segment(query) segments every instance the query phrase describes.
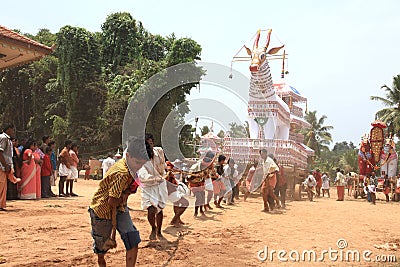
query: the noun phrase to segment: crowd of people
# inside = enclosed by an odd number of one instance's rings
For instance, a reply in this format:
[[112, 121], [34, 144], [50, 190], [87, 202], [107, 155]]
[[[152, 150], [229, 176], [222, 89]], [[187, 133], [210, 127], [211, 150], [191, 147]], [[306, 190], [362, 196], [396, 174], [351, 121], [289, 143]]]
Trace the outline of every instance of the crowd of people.
[[[156, 147], [153, 135], [147, 133], [143, 139], [132, 138], [129, 142], [124, 158], [116, 162], [111, 154], [102, 162], [103, 177], [91, 201], [89, 209], [94, 245], [94, 251], [98, 256], [98, 266], [106, 266], [104, 255], [111, 248], [116, 246], [111, 233], [118, 231], [125, 245], [127, 266], [135, 266], [140, 238], [139, 232], [132, 222], [127, 204], [128, 195], [135, 193], [140, 186], [142, 209], [147, 210], [147, 220], [151, 228], [149, 240], [164, 240], [162, 233], [164, 214], [167, 202], [172, 202], [174, 215], [169, 224], [180, 228], [184, 223], [181, 217], [189, 206], [188, 195], [194, 194], [194, 216], [198, 217], [213, 209], [222, 209], [224, 205], [234, 205], [239, 198], [239, 188], [243, 182], [243, 200], [246, 202], [251, 193], [260, 190], [262, 196], [264, 213], [274, 209], [285, 208], [287, 184], [283, 167], [279, 165], [273, 154], [269, 154], [265, 148], [260, 150], [260, 158], [247, 165], [244, 171], [239, 171], [234, 159], [209, 151], [186, 171], [167, 160], [161, 147]], [[4, 127], [0, 139], [0, 198], [1, 209], [5, 209], [6, 179], [17, 184], [20, 199], [34, 199], [58, 196], [63, 197], [78, 196], [73, 192], [74, 182], [78, 177], [78, 146], [68, 139], [57, 158], [55, 151], [55, 142], [48, 136], [43, 137], [41, 146], [33, 139], [18, 141], [15, 137], [14, 125], [10, 124]], [[309, 200], [313, 202], [313, 197], [330, 197], [330, 188], [331, 180], [327, 172], [321, 173], [318, 169], [309, 173], [303, 183], [308, 195]], [[356, 175], [350, 173], [346, 176], [342, 170], [337, 169], [334, 183], [337, 189], [338, 201], [344, 201], [345, 185], [351, 196]], [[373, 172], [363, 180], [368, 200], [375, 205], [377, 180]], [[54, 185], [59, 176], [58, 191], [57, 195], [52, 192], [50, 185]], [[384, 192], [388, 196], [387, 188], [390, 184], [385, 177]], [[255, 175], [257, 171], [262, 171], [262, 175]], [[400, 177], [396, 186], [400, 188]]]
[[[347, 196], [351, 197], [359, 195], [361, 196], [365, 195], [368, 202], [376, 206], [376, 195], [378, 187], [378, 178], [374, 171], [363, 176], [352, 172], [346, 173], [338, 167], [336, 170], [336, 176], [332, 183], [336, 185], [337, 195], [338, 196], [337, 201], [344, 201], [345, 197], [345, 190], [347, 187]], [[326, 193], [329, 199], [330, 197], [330, 178], [326, 172], [322, 173], [322, 175], [319, 169], [315, 171], [310, 171], [308, 176], [303, 183], [304, 186], [307, 192], [308, 200], [313, 201], [313, 196], [319, 197], [321, 196], [320, 191], [322, 188], [322, 198]], [[387, 174], [382, 177], [382, 192], [384, 193], [386, 202], [389, 202], [390, 198], [389, 194], [392, 192], [392, 184]], [[400, 195], [400, 173], [396, 178], [396, 183], [394, 186], [395, 191], [394, 194], [397, 195], [396, 199], [391, 199], [399, 201]], [[363, 191], [360, 193], [355, 191], [355, 188]]]
[[[161, 147], [154, 146], [155, 141], [153, 135], [147, 133], [144, 140], [134, 138], [130, 140], [125, 157], [110, 167], [105, 173], [92, 199], [89, 210], [92, 228], [92, 235], [94, 242], [94, 251], [98, 256], [98, 266], [107, 266], [104, 256], [109, 249], [115, 247], [115, 241], [110, 242], [110, 234], [117, 230], [120, 234], [126, 249], [126, 260], [127, 266], [134, 266], [137, 259], [138, 245], [141, 241], [140, 236], [130, 217], [127, 205], [127, 199], [130, 194], [135, 193], [140, 185], [141, 191], [141, 203], [142, 209], [147, 210], [147, 220], [151, 228], [149, 240], [165, 240], [162, 234], [163, 212], [168, 201], [172, 202], [174, 215], [169, 224], [178, 227], [186, 223], [182, 221], [181, 216], [189, 206], [188, 195], [193, 192], [194, 198], [194, 217], [204, 216], [206, 212], [218, 208], [223, 208], [222, 204], [233, 205], [239, 196], [239, 182], [242, 178], [239, 174], [238, 167], [233, 158], [228, 159], [223, 155], [217, 155], [210, 151], [190, 167], [189, 171], [183, 171], [167, 160]], [[255, 170], [259, 162], [250, 164], [244, 182], [248, 191], [244, 194], [244, 201], [248, 198], [249, 194], [260, 187], [263, 198], [264, 211], [269, 212], [273, 208], [285, 208], [286, 182], [283, 172], [274, 159], [265, 149], [260, 149], [260, 164], [262, 165], [263, 179], [258, 181], [254, 177]]]
[[[16, 194], [19, 199], [26, 200], [55, 197], [73, 197], [78, 195], [73, 192], [74, 183], [78, 177], [78, 165], [79, 161], [78, 152], [78, 146], [70, 140], [65, 140], [65, 145], [57, 158], [56, 143], [47, 135], [43, 136], [40, 145], [35, 138], [22, 139], [18, 140], [15, 136], [15, 126], [11, 123], [3, 126], [3, 132], [0, 136], [0, 164], [1, 170], [0, 177], [0, 192], [1, 210], [6, 210], [7, 179], [16, 185]], [[59, 175], [59, 180], [58, 185], [59, 191], [57, 195], [52, 191], [51, 186], [55, 184]]]

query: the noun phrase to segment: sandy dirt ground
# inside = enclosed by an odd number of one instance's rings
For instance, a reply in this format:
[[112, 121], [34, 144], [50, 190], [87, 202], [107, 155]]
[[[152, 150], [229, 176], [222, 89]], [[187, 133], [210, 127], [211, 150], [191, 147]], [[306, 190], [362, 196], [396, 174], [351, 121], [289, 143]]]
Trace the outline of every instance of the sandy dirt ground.
[[[140, 232], [142, 240], [140, 244], [137, 266], [369, 266], [400, 266], [400, 203], [386, 203], [382, 194], [378, 194], [378, 200], [375, 206], [368, 203], [363, 199], [354, 199], [347, 196], [344, 202], [335, 201], [336, 193], [333, 187], [331, 198], [318, 198], [313, 202], [305, 201], [287, 202], [287, 209], [266, 213], [262, 213], [262, 198], [256, 194], [245, 202], [241, 200], [234, 205], [208, 212], [206, 217], [193, 218], [193, 208], [189, 208], [181, 219], [189, 224], [180, 228], [174, 228], [168, 224], [172, 217], [172, 206], [166, 206], [163, 231], [166, 241], [149, 241], [150, 228], [146, 219], [146, 212], [140, 210], [140, 194], [131, 195], [128, 202], [134, 223]], [[7, 211], [0, 212], [0, 260], [5, 261], [1, 266], [96, 266], [96, 257], [92, 252], [89, 215], [87, 211], [91, 197], [99, 182], [79, 180], [74, 186], [79, 197], [46, 199], [29, 201], [20, 200], [7, 202]], [[124, 266], [125, 256], [124, 245], [117, 234], [118, 247], [108, 253], [106, 259], [109, 266]], [[303, 250], [314, 250], [320, 259], [324, 250], [339, 250], [338, 254], [332, 253], [332, 261], [326, 253], [322, 261], [309, 261], [306, 253], [306, 261], [301, 261]], [[272, 250], [285, 250], [287, 262], [279, 261], [276, 254], [262, 262], [257, 258], [265, 258], [265, 253], [258, 253], [267, 247], [269, 256]], [[358, 250], [361, 255], [360, 263], [349, 256], [350, 262], [340, 261], [340, 254], [350, 250]], [[388, 263], [376, 262], [375, 257], [393, 255], [397, 257], [397, 263]], [[397, 244], [398, 249], [376, 248], [373, 245], [382, 245], [386, 243]], [[370, 250], [372, 254], [365, 255], [372, 261], [367, 263], [362, 257], [364, 250]], [[348, 244], [346, 248], [338, 249], [338, 239], [343, 239], [339, 246]], [[300, 262], [292, 261], [297, 257], [296, 250], [299, 254]]]

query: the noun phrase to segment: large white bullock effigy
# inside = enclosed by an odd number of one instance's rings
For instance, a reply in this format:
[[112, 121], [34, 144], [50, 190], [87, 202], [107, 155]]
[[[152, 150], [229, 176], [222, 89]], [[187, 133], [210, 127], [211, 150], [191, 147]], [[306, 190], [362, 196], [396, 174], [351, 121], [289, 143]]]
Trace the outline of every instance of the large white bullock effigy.
[[[297, 104], [302, 103], [306, 103], [307, 99], [300, 94], [298, 90], [288, 85], [285, 80], [285, 72], [284, 68], [285, 64], [286, 53], [278, 54], [284, 46], [269, 48], [271, 37], [271, 30], [267, 30], [267, 37], [265, 45], [259, 45], [260, 41], [261, 31], [257, 32], [252, 50], [244, 46], [251, 61], [249, 69], [251, 74], [248, 106], [249, 138], [233, 138], [229, 136], [225, 136], [223, 144], [223, 153], [241, 163], [247, 163], [255, 161], [259, 159], [259, 149], [265, 148], [276, 157], [280, 164], [288, 166], [295, 166], [299, 168], [305, 169], [307, 165], [307, 161], [308, 157], [313, 155], [314, 151], [303, 144], [304, 140], [304, 136], [298, 132], [302, 128], [311, 126], [303, 119], [303, 109]], [[268, 61], [270, 59], [282, 59], [282, 66], [281, 80], [274, 84], [272, 78], [270, 68]]]

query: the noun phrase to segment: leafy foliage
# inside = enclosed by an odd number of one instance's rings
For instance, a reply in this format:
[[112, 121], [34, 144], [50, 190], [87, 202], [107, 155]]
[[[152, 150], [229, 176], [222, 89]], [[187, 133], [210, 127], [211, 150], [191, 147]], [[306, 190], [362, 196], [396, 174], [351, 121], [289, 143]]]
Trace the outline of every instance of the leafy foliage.
[[[170, 66], [181, 63], [192, 63], [200, 59], [201, 47], [195, 41], [188, 38], [177, 39], [173, 33], [165, 37], [148, 32], [140, 21], [136, 21], [128, 12], [118, 12], [108, 16], [101, 27], [101, 32], [93, 33], [79, 27], [65, 26], [55, 35], [47, 29], [41, 29], [37, 35], [25, 34], [29, 37], [49, 46], [57, 45], [53, 54], [31, 64], [0, 72], [0, 121], [11, 121], [16, 124], [19, 136], [33, 136], [40, 137], [45, 134], [51, 134], [60, 145], [67, 137], [79, 142], [82, 153], [121, 146], [121, 134], [124, 114], [129, 103], [135, 94], [150, 77]], [[149, 117], [146, 131], [153, 133], [159, 143], [162, 123], [171, 111], [177, 112], [173, 124], [180, 130], [180, 146], [185, 155], [193, 155], [192, 134], [194, 129], [184, 124], [183, 117], [189, 110], [185, 100], [191, 89], [196, 84], [187, 81], [199, 80], [204, 73], [199, 67], [194, 66], [186, 74], [188, 80], [179, 80], [181, 85], [174, 88], [153, 107]], [[167, 78], [174, 76], [167, 71], [162, 74]], [[149, 90], [157, 90], [164, 84], [160, 84]]]
[[200, 60], [201, 46], [194, 41], [194, 40], [187, 38], [183, 38], [174, 41], [166, 59], [167, 61], [167, 66], [170, 66], [175, 65], [181, 63], [193, 62], [195, 60]]
[[181, 130], [180, 135], [179, 141], [180, 149], [185, 157], [191, 158], [196, 156], [196, 152], [195, 151], [193, 134], [195, 130], [191, 125], [184, 125]]
[[123, 12], [124, 13], [117, 12], [119, 13], [114, 13], [108, 16], [102, 27], [101, 41], [102, 47], [102, 62], [104, 66], [109, 67], [111, 71], [116, 72], [118, 68], [127, 64], [131, 63], [138, 58], [139, 52], [139, 46], [143, 37], [139, 31], [140, 27], [129, 13]]
[[229, 135], [233, 138], [249, 138], [249, 126], [247, 120], [245, 125], [240, 125], [235, 122], [229, 123], [230, 129], [228, 132]]
[[324, 114], [319, 120], [316, 115], [317, 111], [311, 111], [307, 112], [306, 111], [305, 120], [312, 125], [310, 128], [305, 128], [300, 131], [304, 135], [305, 139], [305, 145], [306, 145], [314, 150], [317, 157], [321, 156], [321, 151], [325, 150], [329, 150], [328, 146], [332, 141], [332, 137], [328, 130], [333, 129], [333, 126], [324, 126], [325, 120], [327, 118]]
[[210, 132], [210, 130], [208, 126], [207, 125], [203, 126], [201, 129], [200, 127], [201, 135], [202, 136], [203, 136], [208, 133]]
[[32, 105], [32, 112], [26, 129], [34, 136], [40, 137], [49, 133], [52, 122], [50, 118], [46, 116], [46, 112], [50, 103], [57, 99], [59, 95], [54, 94], [55, 92], [46, 89], [46, 85], [50, 80], [55, 78], [58, 64], [58, 59], [53, 56], [48, 56], [39, 61], [33, 63], [23, 69], [23, 70], [29, 78], [29, 85], [31, 89]]
[[103, 104], [106, 92], [101, 76], [100, 53], [100, 48], [95, 35], [82, 28], [67, 26], [63, 26], [57, 34], [57, 50], [59, 57], [59, 61], [57, 79], [64, 93], [67, 115], [65, 120], [68, 126], [67, 136], [77, 138], [81, 141], [81, 150], [86, 151], [85, 147], [97, 144], [95, 136], [97, 126], [92, 124], [97, 120], [100, 108]]
[[24, 67], [18, 67], [4, 71], [0, 73], [0, 114], [2, 122], [13, 122], [17, 129], [17, 133], [26, 135], [30, 134], [26, 131], [26, 127], [33, 113], [32, 100], [32, 93], [29, 84], [29, 78], [28, 74], [24, 69]]
[[341, 155], [340, 162], [341, 165], [343, 170], [346, 172], [358, 172], [358, 150], [354, 149], [353, 149], [345, 152]]
[[332, 150], [327, 149], [322, 151], [321, 152], [320, 156], [316, 158], [314, 162], [310, 164], [309, 169], [319, 169], [328, 172], [331, 176], [335, 174], [336, 167], [345, 170], [346, 173], [351, 171], [358, 172], [358, 159], [357, 155], [358, 151], [358, 147], [357, 149], [352, 142], [348, 143], [345, 141], [339, 143], [335, 143], [335, 144]]
[[219, 130], [221, 131], [217, 134], [218, 137], [223, 138], [225, 137], [225, 132], [223, 130]]
[[371, 100], [380, 101], [386, 108], [380, 110], [376, 113], [376, 117], [385, 122], [388, 126], [388, 132], [394, 136], [400, 137], [400, 75], [396, 75], [398, 76], [393, 77], [393, 82], [392, 87], [385, 85], [381, 87], [385, 92], [385, 97], [375, 96], [370, 97]]

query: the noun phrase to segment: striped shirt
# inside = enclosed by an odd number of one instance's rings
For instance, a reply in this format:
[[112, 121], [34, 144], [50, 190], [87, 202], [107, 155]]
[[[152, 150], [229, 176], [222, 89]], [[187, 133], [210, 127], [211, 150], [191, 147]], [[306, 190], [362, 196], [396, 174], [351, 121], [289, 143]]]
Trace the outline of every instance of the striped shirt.
[[[108, 203], [108, 197], [120, 198], [125, 190], [129, 189], [131, 184], [134, 180], [130, 172], [126, 163], [126, 159], [121, 159], [109, 169], [105, 177], [101, 181], [97, 190], [94, 194], [90, 207], [94, 210], [95, 214], [100, 218], [107, 219], [111, 219], [111, 215], [112, 211], [111, 207]], [[118, 211], [124, 212], [125, 210], [126, 203], [121, 203], [117, 208]]]
[[[202, 165], [202, 160], [199, 160], [199, 161], [192, 165], [190, 169], [191, 174], [192, 173], [196, 173], [196, 176], [198, 176], [198, 178], [190, 179], [191, 178], [189, 175], [189, 184], [190, 188], [203, 187], [204, 185], [204, 179], [207, 179], [209, 176], [209, 172], [208, 168], [204, 168]], [[204, 191], [204, 187], [203, 190], [201, 191]]]

